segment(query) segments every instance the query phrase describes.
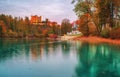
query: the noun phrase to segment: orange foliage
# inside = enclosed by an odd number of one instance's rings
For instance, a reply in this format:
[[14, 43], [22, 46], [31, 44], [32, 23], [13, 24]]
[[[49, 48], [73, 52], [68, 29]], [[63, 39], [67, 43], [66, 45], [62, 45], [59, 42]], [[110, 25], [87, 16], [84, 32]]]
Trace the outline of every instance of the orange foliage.
[[47, 24], [52, 27], [57, 25], [57, 22], [51, 22], [49, 20]]
[[120, 28], [119, 28], [112, 30], [110, 33], [110, 38], [116, 39], [120, 39]]
[[97, 35], [98, 34], [97, 29], [94, 23], [95, 22], [89, 22], [88, 24], [89, 30], [89, 34], [92, 35]]
[[90, 18], [90, 14], [86, 13], [85, 15], [84, 13], [84, 16]]
[[48, 33], [48, 30], [46, 29], [42, 31], [42, 34], [45, 35]]
[[79, 21], [79, 24], [83, 24], [89, 21], [90, 19], [90, 14], [87, 13], [87, 14], [82, 15]]
[[49, 37], [52, 38], [57, 38], [57, 35], [55, 34], [49, 34]]
[[2, 33], [6, 33], [7, 29], [6, 31], [6, 27], [3, 21], [0, 21], [0, 26], [2, 26]]

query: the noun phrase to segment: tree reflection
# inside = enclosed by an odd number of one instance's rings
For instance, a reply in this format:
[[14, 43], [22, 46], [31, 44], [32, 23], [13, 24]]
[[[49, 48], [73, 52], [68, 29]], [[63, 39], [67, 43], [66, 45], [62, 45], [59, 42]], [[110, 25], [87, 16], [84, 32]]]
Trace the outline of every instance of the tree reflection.
[[11, 59], [13, 57], [21, 55], [26, 55], [26, 57], [29, 57], [30, 53], [29, 55], [30, 51], [30, 46], [34, 43], [36, 43], [30, 40], [26, 40], [12, 39], [1, 39], [0, 42], [0, 61], [5, 61], [7, 59]]
[[79, 49], [79, 53], [78, 51], [79, 57], [78, 55], [79, 64], [76, 68], [76, 71], [77, 77], [88, 77], [89, 75], [89, 70], [87, 69], [90, 69], [90, 65], [91, 63], [89, 61], [89, 55], [88, 57], [89, 53], [89, 50], [88, 52], [89, 48], [89, 44], [87, 43], [83, 43], [81, 47]]
[[19, 52], [23, 49], [22, 45], [24, 45], [23, 42], [24, 41], [19, 41], [19, 42], [16, 40], [2, 40], [4, 39], [0, 40], [0, 48], [1, 46], [0, 51], [0, 61], [3, 61], [9, 58], [11, 58], [20, 54], [22, 52]]
[[119, 48], [118, 50], [114, 50], [113, 46], [112, 46], [105, 44], [98, 44], [98, 45], [87, 43], [81, 43], [83, 44], [79, 47], [78, 52], [78, 65], [76, 67], [76, 77], [120, 77], [120, 65], [119, 67], [120, 62], [120, 58], [117, 56], [120, 56], [119, 50], [120, 50]]
[[46, 41], [45, 41], [43, 45], [44, 51], [46, 55], [47, 58], [48, 56], [57, 52], [57, 50], [56, 50], [60, 43], [54, 40], [48, 40]]
[[43, 55], [47, 57], [52, 53], [50, 52], [54, 52], [52, 54], [56, 52], [56, 49], [59, 44], [60, 44], [59, 42], [47, 40], [45, 41], [38, 39], [40, 40], [28, 40], [22, 39], [24, 40], [14, 39], [0, 39], [0, 61], [4, 61], [8, 59], [11, 59], [12, 57], [16, 57], [21, 55], [28, 59], [32, 58], [32, 60], [37, 60], [41, 58], [42, 60]]
[[68, 41], [63, 41], [61, 45], [62, 49], [62, 51], [65, 56], [69, 54], [70, 50], [70, 43], [66, 42]]

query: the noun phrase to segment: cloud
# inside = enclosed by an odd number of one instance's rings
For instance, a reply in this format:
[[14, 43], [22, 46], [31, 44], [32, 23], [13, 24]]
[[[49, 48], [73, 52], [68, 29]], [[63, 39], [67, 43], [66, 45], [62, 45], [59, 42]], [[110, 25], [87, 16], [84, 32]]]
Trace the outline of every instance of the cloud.
[[45, 12], [46, 14], [50, 14], [57, 15], [65, 13], [63, 11], [63, 10], [60, 5], [56, 4], [50, 4], [49, 6], [45, 6], [45, 5], [41, 7], [42, 9], [41, 10]]
[[44, 0], [46, 1], [40, 0], [0, 0], [0, 13], [11, 14], [14, 16], [28, 16], [38, 14], [36, 15], [41, 15], [45, 18], [49, 18], [51, 20], [56, 21], [60, 23], [62, 19], [67, 18], [71, 20], [75, 20], [76, 18], [76, 17], [73, 11], [72, 12], [73, 8], [72, 4], [70, 4], [70, 0]]

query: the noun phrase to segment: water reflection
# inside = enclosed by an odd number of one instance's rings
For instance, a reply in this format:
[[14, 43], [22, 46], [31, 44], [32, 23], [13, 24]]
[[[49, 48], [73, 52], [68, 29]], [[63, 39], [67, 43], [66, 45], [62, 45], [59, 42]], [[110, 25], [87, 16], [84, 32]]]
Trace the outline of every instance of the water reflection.
[[98, 44], [98, 45], [87, 43], [82, 43], [81, 47], [79, 47], [78, 52], [79, 50], [78, 55], [78, 66], [77, 64], [75, 71], [76, 69], [76, 77], [120, 77], [120, 56], [119, 58], [120, 54], [120, 48], [116, 48], [116, 46], [104, 44]]
[[[21, 53], [18, 52], [19, 48], [21, 51], [22, 47], [23, 46], [19, 46], [19, 44], [18, 45], [16, 44], [19, 43], [20, 43], [22, 42], [17, 42], [17, 43], [14, 41], [17, 41], [15, 40], [10, 42], [8, 41], [10, 40], [0, 40], [0, 61], [2, 61], [8, 58], [19, 55]], [[12, 42], [12, 43], [11, 44], [11, 42]]]
[[[6, 40], [1, 39], [0, 42], [0, 67], [4, 68], [5, 70], [10, 69], [11, 69], [11, 67], [5, 66], [3, 65], [6, 64], [12, 63], [13, 66], [14, 64], [14, 70], [13, 72], [10, 70], [8, 75], [12, 77], [14, 77], [19, 76], [18, 70], [19, 71], [22, 67], [22, 71], [20, 71], [24, 76], [21, 77], [46, 77], [46, 75], [49, 77], [49, 76], [54, 77], [120, 77], [120, 46], [111, 45], [105, 44], [92, 44], [84, 42], [74, 41], [60, 41], [40, 40]], [[5, 71], [4, 71], [0, 69], [0, 76], [1, 77], [3, 73], [3, 77], [8, 77]], [[24, 62], [23, 64], [18, 64], [22, 61], [20, 60], [24, 60], [22, 62]], [[14, 72], [17, 72], [18, 75], [13, 75], [15, 74]], [[16, 64], [16, 61], [17, 62], [19, 63]], [[32, 73], [30, 73], [31, 71], [32, 69]], [[26, 71], [28, 72], [23, 72]]]
[[49, 42], [45, 42], [42, 40], [43, 41], [36, 40], [32, 41], [34, 40], [7, 40], [1, 39], [0, 42], [0, 61], [3, 60], [5, 60], [7, 58], [11, 58], [15, 56], [24, 55], [26, 55], [26, 57], [32, 56], [32, 57], [37, 59], [37, 57], [42, 56], [43, 49], [45, 51], [46, 55], [48, 55], [50, 50], [50, 45], [52, 49], [53, 47], [53, 51], [56, 47], [55, 46], [59, 43], [50, 42], [53, 43], [52, 47], [51, 44]]
[[68, 43], [65, 41], [63, 41], [61, 45], [62, 51], [65, 56], [67, 56], [69, 54], [70, 50], [70, 43]]

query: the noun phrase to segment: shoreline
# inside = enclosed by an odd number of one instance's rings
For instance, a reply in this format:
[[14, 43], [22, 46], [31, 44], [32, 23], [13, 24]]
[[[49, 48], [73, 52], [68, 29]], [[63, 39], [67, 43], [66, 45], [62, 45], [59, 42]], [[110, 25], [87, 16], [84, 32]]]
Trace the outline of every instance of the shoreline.
[[69, 36], [65, 35], [67, 36], [63, 36], [56, 38], [44, 38], [46, 37], [40, 38], [0, 38], [1, 39], [18, 39], [16, 40], [23, 39], [28, 40], [39, 39], [43, 39], [56, 40], [60, 40], [64, 41], [68, 40], [79, 41], [93, 43], [93, 44], [106, 43], [113, 44], [120, 45], [120, 39], [115, 39], [105, 38], [94, 36], [85, 37], [77, 36]]
[[106, 43], [113, 44], [120, 45], [120, 39], [112, 39], [99, 37], [94, 36], [90, 36], [88, 37], [78, 37], [71, 39], [74, 40], [75, 40], [87, 42], [96, 44], [97, 42], [97, 44], [100, 43]]
[[78, 37], [79, 36], [73, 36], [63, 35], [65, 36], [61, 36], [61, 40], [71, 40]]

